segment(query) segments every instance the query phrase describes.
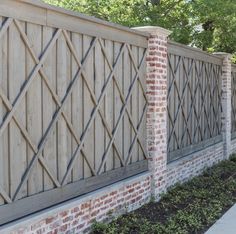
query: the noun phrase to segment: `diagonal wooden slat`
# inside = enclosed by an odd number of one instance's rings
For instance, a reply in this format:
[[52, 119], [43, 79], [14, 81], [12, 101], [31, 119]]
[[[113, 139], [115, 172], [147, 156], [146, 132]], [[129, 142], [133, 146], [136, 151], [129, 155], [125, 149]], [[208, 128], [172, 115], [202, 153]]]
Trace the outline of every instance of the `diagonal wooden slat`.
[[[186, 96], [185, 94], [188, 90], [190, 81], [190, 73], [192, 72], [193, 68], [193, 62], [192, 60], [189, 68], [187, 68], [185, 63], [183, 59], [183, 70], [184, 74], [187, 78], [184, 85], [181, 100], [181, 104]], [[191, 130], [189, 124], [188, 124], [189, 122], [184, 113], [184, 110], [183, 105], [181, 106], [184, 120], [185, 126], [186, 131], [183, 132], [181, 137], [180, 144], [182, 148], [183, 146], [183, 142], [185, 135], [186, 132], [190, 133], [187, 136], [189, 141], [189, 144], [192, 144], [192, 140], [191, 133], [190, 135]]]
[[[39, 145], [37, 154], [35, 154], [29, 165], [29, 166], [26, 171], [20, 184], [19, 185], [13, 198], [13, 200], [16, 200], [18, 194], [24, 184], [27, 180], [40, 154], [44, 148], [47, 141], [55, 125], [58, 121], [58, 120], [61, 115], [63, 106], [65, 105], [66, 101], [70, 95], [74, 86], [73, 85], [78, 79], [80, 76], [82, 71], [80, 68], [79, 70], [75, 76], [70, 83], [69, 87], [67, 89], [66, 93], [63, 98], [62, 100], [62, 104], [61, 106], [54, 115], [54, 117], [50, 123]], [[92, 43], [84, 59], [83, 64], [85, 64], [87, 60], [89, 55], [94, 47], [96, 43], [97, 39], [95, 38]], [[56, 42], [55, 40], [54, 44]]]
[[[122, 117], [124, 116], [125, 110], [126, 109], [125, 107], [127, 104], [131, 96], [134, 85], [137, 79], [138, 79], [139, 73], [137, 73], [131, 83], [131, 84], [129, 88], [129, 92], [126, 97], [125, 102], [123, 106], [117, 121], [113, 131], [113, 137], [110, 141], [105, 151], [101, 165], [100, 165], [97, 173], [100, 174], [101, 171], [107, 159], [108, 153], [115, 138], [119, 127], [121, 122]], [[141, 67], [143, 63], [145, 60], [145, 58], [143, 57], [140, 63], [139, 67]]]
[[[16, 20], [14, 20], [15, 23], [26, 45], [29, 50], [32, 57], [35, 63], [37, 64], [40, 62], [32, 48], [32, 47], [29, 40], [28, 40], [27, 36], [23, 30], [22, 29], [18, 21]], [[52, 96], [59, 108], [63, 105], [62, 104], [58, 96], [54, 91], [51, 84], [46, 75], [43, 71], [42, 66], [39, 71], [39, 72], [47, 86]], [[77, 142], [79, 144], [80, 141], [77, 139], [79, 139], [75, 134], [74, 129], [73, 131], [73, 126], [71, 126], [71, 124], [68, 120], [64, 111], [62, 109], [62, 115], [70, 131]], [[82, 150], [82, 154], [89, 166], [93, 174], [95, 174], [95, 172], [91, 165], [91, 163], [87, 157], [86, 157], [84, 152]], [[41, 158], [40, 156], [39, 160]], [[57, 184], [58, 186], [58, 183]]]
[[26, 93], [29, 88], [33, 82], [37, 74], [45, 60], [46, 60], [47, 56], [52, 48], [55, 44], [61, 33], [61, 29], [58, 29], [49, 43], [49, 44], [45, 49], [40, 59], [40, 63], [35, 67], [30, 76], [27, 80], [23, 86], [23, 87], [20, 92], [17, 96], [15, 100], [12, 105], [13, 107], [11, 112], [9, 112], [4, 120], [4, 121], [0, 126], [0, 137], [8, 125], [12, 118], [16, 110], [25, 96]]
[[[13, 118], [15, 122], [25, 139], [27, 141], [34, 153], [37, 153], [37, 148], [35, 144], [32, 141], [27, 131], [20, 122], [15, 115]], [[56, 174], [55, 176], [53, 172], [51, 172], [51, 171], [47, 165], [47, 164], [41, 154], [39, 157], [39, 161], [46, 171], [49, 176], [52, 180], [54, 184], [58, 187], [60, 187], [60, 183], [59, 182], [56, 178]], [[9, 112], [10, 111], [11, 111], [13, 107], [8, 99], [4, 94], [1, 88], [0, 89], [0, 96], [2, 100], [6, 106]]]
[[[168, 138], [168, 152], [172, 154], [173, 151], [182, 149], [193, 144], [197, 144], [201, 142], [220, 135], [221, 133], [221, 112], [222, 108], [221, 103], [221, 81], [220, 83], [221, 75], [221, 66], [212, 61], [202, 61], [186, 55], [181, 55], [168, 53], [167, 57], [168, 61], [168, 103], [173, 102], [175, 103], [171, 105], [171, 111], [168, 104], [167, 110], [169, 127]], [[178, 127], [180, 121], [182, 127]], [[168, 160], [173, 160], [169, 158]]]
[[[129, 52], [129, 55], [131, 59], [131, 61], [133, 65], [136, 72], [136, 73], [140, 73], [140, 69], [138, 69], [136, 64], [135, 61], [133, 54], [130, 48], [130, 45], [126, 44], [126, 46]], [[142, 81], [138, 75], [138, 80], [142, 89], [142, 91], [146, 101], [147, 101], [147, 98], [146, 91], [144, 87], [144, 85]]]
[[3, 198], [8, 204], [12, 203], [12, 200], [11, 199], [2, 187], [0, 184], [0, 194]]
[[9, 27], [13, 21], [13, 19], [12, 18], [8, 18], [5, 22], [0, 30], [0, 40], [4, 34], [5, 36], [5, 34], [7, 31]]
[[129, 152], [126, 158], [126, 164], [127, 166], [129, 162], [134, 148], [135, 143], [138, 138], [141, 124], [143, 120], [144, 116], [145, 112], [146, 114], [147, 103], [146, 103], [143, 109], [142, 114], [137, 127], [137, 133], [136, 131], [135, 136], [131, 144]]
[[231, 131], [233, 134], [236, 130], [236, 72], [233, 68], [232, 70], [231, 75], [231, 87], [232, 91], [231, 98], [231, 110], [232, 108], [231, 114], [232, 112], [231, 117], [232, 115]]
[[[201, 84], [200, 86], [201, 81], [201, 77], [203, 73], [203, 69], [204, 65], [205, 64], [201, 63], [201, 67], [199, 71], [197, 68], [197, 64], [195, 60], [196, 77], [198, 81], [196, 88], [196, 90], [195, 97], [196, 97], [196, 94], [199, 93], [199, 89], [201, 89]], [[199, 113], [196, 113], [196, 117], [197, 125], [193, 130], [194, 130], [193, 139], [194, 142], [195, 138], [195, 137], [198, 131], [200, 134], [200, 138], [203, 139], [203, 134], [200, 123], [200, 119], [201, 115], [199, 115]], [[194, 108], [196, 112], [197, 112], [195, 105], [193, 105]], [[197, 98], [195, 98], [195, 102], [196, 101], [198, 101]]]
[[[180, 112], [181, 111], [183, 118], [184, 121], [187, 127], [186, 127], [188, 134], [188, 136], [191, 140], [191, 135], [190, 131], [188, 127], [187, 120], [185, 116], [183, 104], [184, 97], [188, 82], [189, 78], [189, 76], [187, 76], [187, 82], [185, 82], [181, 95], [178, 89], [178, 86], [175, 79], [176, 79], [176, 76], [173, 77], [174, 81], [172, 83], [176, 89], [177, 91], [177, 97], [179, 102], [177, 107], [177, 111], [174, 116], [174, 120], [173, 121], [174, 125], [172, 129], [169, 137], [172, 136], [173, 132], [174, 132], [177, 125], [177, 121], [176, 121], [178, 116]], [[182, 61], [183, 63], [183, 58]], [[168, 141], [169, 143], [169, 138]]]
[[67, 179], [68, 176], [72, 169], [76, 159], [79, 151], [80, 151], [83, 144], [84, 143], [86, 134], [90, 126], [95, 118], [97, 113], [99, 110], [101, 104], [106, 92], [107, 87], [113, 76], [115, 70], [120, 59], [121, 59], [121, 55], [123, 54], [125, 46], [125, 44], [123, 44], [119, 54], [118, 55], [116, 59], [114, 64], [113, 69], [109, 75], [106, 81], [101, 94], [100, 95], [96, 105], [90, 118], [85, 127], [84, 132], [81, 138], [81, 143], [77, 148], [72, 156], [71, 160], [68, 166], [67, 171], [63, 179], [62, 185], [63, 184], [64, 184]]
[[[78, 66], [81, 67], [81, 64], [78, 56], [72, 42], [71, 41], [66, 31], [64, 30], [63, 29], [63, 33], [70, 49], [76, 61]], [[82, 77], [85, 82], [90, 94], [91, 94], [91, 97], [94, 104], [96, 107], [98, 104], [98, 103], [96, 99], [95, 95], [91, 87], [92, 87], [90, 83], [86, 78], [85, 72], [83, 69], [81, 74], [82, 76]], [[110, 138], [112, 137], [112, 132], [106, 120], [104, 115], [100, 109], [100, 106], [98, 109], [98, 112], [104, 125], [107, 132]], [[124, 166], [124, 162], [121, 155], [122, 155], [120, 151], [114, 141], [113, 146], [117, 154], [122, 165], [123, 166]], [[97, 40], [100, 42], [100, 39]]]
[[[202, 101], [199, 114], [198, 118], [199, 120], [202, 115], [203, 114], [206, 118], [207, 123], [208, 127], [208, 129], [210, 129], [209, 124], [207, 112], [205, 105], [205, 100], [207, 93], [207, 87], [206, 85], [205, 90], [201, 83], [199, 83], [199, 87], [201, 88], [199, 88], [201, 100]], [[203, 129], [204, 136], [205, 138], [205, 129]], [[198, 123], [199, 127], [200, 125], [200, 120]]]
[[[1, 154], [8, 165], [3, 168], [3, 174], [8, 174], [0, 187], [0, 225], [18, 218], [22, 215], [26, 215], [51, 206], [134, 175], [147, 170], [147, 157], [143, 124], [147, 107], [145, 76], [145, 60], [147, 49], [146, 36], [137, 35], [137, 41], [131, 42], [127, 35], [121, 31], [122, 38], [107, 38], [102, 28], [100, 33], [85, 34], [80, 28], [54, 26], [38, 22], [25, 21], [24, 18], [7, 18], [3, 15], [0, 27], [0, 35], [2, 51], [2, 57], [3, 79], [0, 85], [0, 97], [2, 108], [2, 118], [0, 124], [0, 137], [4, 146]], [[126, 104], [136, 98], [131, 108]], [[11, 207], [16, 208], [16, 212], [11, 216]], [[33, 201], [34, 206], [29, 204]], [[133, 47], [138, 50], [134, 52]]]
[[[140, 134], [138, 132], [135, 125], [134, 126], [134, 121], [133, 121], [130, 113], [127, 107], [128, 106], [125, 106], [125, 110], [127, 114], [132, 127], [135, 132], [135, 133], [138, 137], [137, 138], [139, 144], [141, 148], [143, 153], [144, 153], [145, 158], [147, 158], [146, 151], [145, 151], [143, 146], [140, 140], [141, 137], [139, 137]], [[114, 73], [113, 78], [113, 80], [116, 86], [120, 96], [122, 103], [125, 104], [125, 98], [122, 91], [120, 86], [117, 81], [117, 78]], [[108, 58], [105, 48], [100, 39], [99, 38], [99, 42], [103, 53], [107, 63], [110, 69], [112, 69], [112, 66]], [[146, 51], [143, 56], [145, 57], [146, 55]], [[137, 70], [138, 72], [139, 74], [139, 70]]]
[[[196, 103], [197, 95], [196, 95], [198, 91], [200, 79], [198, 74], [198, 72], [196, 77], [197, 79], [197, 83], [195, 88], [193, 92], [191, 90], [190, 94], [191, 94], [190, 97], [191, 105], [190, 103], [190, 108], [187, 118], [187, 122], [189, 122], [192, 112], [193, 110], [194, 114], [194, 115], [197, 121], [199, 121], [198, 114], [196, 109], [196, 105], [195, 105]], [[200, 123], [197, 129], [196, 127], [196, 131], [199, 130], [201, 137], [202, 135], [200, 125]], [[191, 83], [188, 83], [189, 89], [190, 91], [191, 89], [190, 84]], [[183, 135], [187, 130], [185, 127]], [[196, 61], [194, 61], [195, 65], [196, 67]], [[194, 140], [195, 139], [191, 140], [194, 141]]]

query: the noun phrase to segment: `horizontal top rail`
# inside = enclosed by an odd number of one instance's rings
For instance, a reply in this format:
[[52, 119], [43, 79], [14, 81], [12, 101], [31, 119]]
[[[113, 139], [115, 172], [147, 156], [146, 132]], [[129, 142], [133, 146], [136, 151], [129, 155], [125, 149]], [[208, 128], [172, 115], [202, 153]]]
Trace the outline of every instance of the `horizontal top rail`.
[[92, 36], [100, 37], [105, 39], [128, 43], [138, 46], [147, 48], [147, 38], [150, 34], [116, 24], [104, 21], [91, 16], [87, 16], [83, 14], [71, 11], [58, 7], [47, 4], [39, 0], [1, 0], [0, 8], [0, 12], [1, 16], [9, 17], [33, 23], [51, 27], [61, 28], [75, 32], [86, 34]]
[[195, 59], [206, 62], [211, 63], [218, 65], [222, 65], [223, 61], [223, 58], [218, 57], [220, 56], [210, 54], [199, 49], [188, 46], [175, 42], [169, 40], [168, 43], [168, 52], [172, 54], [178, 55], [189, 58]]

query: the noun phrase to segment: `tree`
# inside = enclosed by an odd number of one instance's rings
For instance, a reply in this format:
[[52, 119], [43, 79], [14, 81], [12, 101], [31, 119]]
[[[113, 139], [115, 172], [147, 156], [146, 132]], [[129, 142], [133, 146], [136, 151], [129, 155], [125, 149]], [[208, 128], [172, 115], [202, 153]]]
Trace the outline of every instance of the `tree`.
[[45, 2], [100, 18], [112, 22], [121, 24], [130, 27], [148, 25], [156, 25], [172, 30], [171, 39], [184, 44], [192, 45], [211, 52], [218, 51], [222, 51], [230, 53], [236, 53], [236, 4], [235, 0], [44, 0]]

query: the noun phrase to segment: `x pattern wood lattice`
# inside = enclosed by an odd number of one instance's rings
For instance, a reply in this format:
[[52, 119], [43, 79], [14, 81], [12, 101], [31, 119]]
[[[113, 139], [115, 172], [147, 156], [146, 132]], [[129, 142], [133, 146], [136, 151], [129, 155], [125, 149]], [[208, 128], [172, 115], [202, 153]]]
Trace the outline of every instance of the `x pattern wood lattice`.
[[[234, 65], [232, 65], [231, 82], [232, 91], [230, 92], [232, 92], [231, 97], [232, 98], [231, 101], [232, 108], [231, 115], [231, 122], [232, 126], [231, 128], [231, 132], [234, 133], [236, 132], [236, 66]], [[236, 135], [233, 134], [233, 137], [235, 137]]]
[[199, 60], [176, 54], [169, 53], [168, 56], [168, 150], [169, 156], [168, 160], [171, 161], [190, 153], [193, 151], [194, 145], [202, 144], [203, 142], [218, 136], [221, 132], [221, 122], [220, 118], [221, 114], [221, 66], [213, 63]]
[[[145, 114], [147, 103], [144, 78], [146, 49], [133, 46], [126, 43], [117, 43], [100, 38], [74, 34], [63, 29], [54, 29], [43, 26], [30, 24], [10, 18], [2, 18], [2, 25], [0, 33], [0, 44], [2, 51], [1, 67], [2, 71], [0, 91], [0, 112], [1, 116], [0, 133], [1, 144], [0, 163], [2, 165], [0, 185], [0, 204], [9, 204], [26, 197], [52, 189], [61, 188], [70, 183], [92, 177], [96, 177], [109, 171], [127, 167], [138, 161], [143, 161], [147, 158], [145, 147]], [[10, 63], [4, 69], [5, 61]], [[19, 67], [24, 70], [21, 74]], [[67, 70], [62, 68], [67, 65]], [[80, 42], [82, 48], [78, 48]], [[22, 58], [18, 56], [22, 52]]]

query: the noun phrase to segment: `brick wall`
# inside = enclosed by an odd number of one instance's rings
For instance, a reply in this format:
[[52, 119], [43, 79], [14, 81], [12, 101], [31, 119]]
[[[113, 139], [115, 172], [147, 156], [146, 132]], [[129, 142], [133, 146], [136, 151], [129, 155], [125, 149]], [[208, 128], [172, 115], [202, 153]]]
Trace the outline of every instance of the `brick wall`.
[[149, 163], [152, 176], [151, 185], [152, 191], [152, 195], [157, 201], [159, 198], [161, 193], [165, 192], [166, 176], [167, 154], [167, 38], [170, 33], [170, 31], [164, 29], [159, 27], [152, 27], [148, 26], [146, 27], [136, 28], [136, 30], [144, 31], [150, 33], [150, 36], [148, 46], [148, 51], [146, 60], [147, 62], [147, 73], [146, 77], [147, 81], [147, 94], [148, 100], [147, 123], [147, 145], [150, 163]]
[[193, 177], [198, 175], [204, 171], [207, 167], [210, 167], [224, 159], [223, 148], [223, 144], [222, 142], [215, 145], [209, 147], [203, 150], [197, 152], [191, 155], [176, 161], [177, 162], [173, 162], [167, 166], [167, 180], [166, 187], [168, 188], [172, 186], [177, 183], [185, 182]]
[[64, 233], [87, 233], [91, 229], [91, 225], [95, 220], [100, 221], [108, 221], [116, 216], [136, 209], [150, 200], [151, 193], [150, 190], [150, 173], [145, 173], [104, 188], [81, 197], [44, 211], [28, 218], [27, 217], [4, 227], [0, 232], [2, 234], [30, 234], [41, 234], [45, 233], [49, 234]]
[[214, 53], [217, 55], [223, 58], [222, 75], [222, 98], [221, 96], [222, 104], [222, 114], [221, 118], [222, 124], [222, 133], [223, 141], [224, 155], [226, 159], [229, 158], [231, 151], [231, 55], [226, 53]]

